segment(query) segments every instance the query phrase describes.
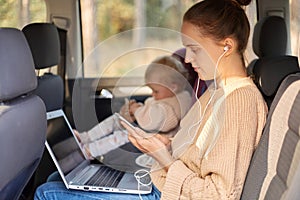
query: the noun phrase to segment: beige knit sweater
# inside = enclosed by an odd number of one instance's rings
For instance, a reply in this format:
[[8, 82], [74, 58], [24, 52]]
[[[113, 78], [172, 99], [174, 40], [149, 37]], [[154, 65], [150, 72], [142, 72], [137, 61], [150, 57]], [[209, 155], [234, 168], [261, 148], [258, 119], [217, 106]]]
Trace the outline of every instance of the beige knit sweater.
[[[250, 78], [237, 78], [228, 80], [223, 88], [217, 89], [210, 104], [206, 106], [212, 94], [209, 90], [200, 98], [201, 108], [199, 102], [196, 102], [189, 112], [181, 122], [181, 128], [174, 138], [172, 142], [173, 157], [177, 158], [175, 162], [171, 165], [167, 173], [162, 169], [157, 168], [152, 170], [151, 175], [152, 180], [155, 185], [162, 193], [161, 199], [173, 200], [178, 199], [239, 199], [241, 194], [244, 182], [252, 154], [258, 143], [264, 126], [267, 113], [267, 108], [263, 99], [260, 93]], [[218, 136], [215, 143], [211, 148], [201, 149], [202, 146], [209, 147], [211, 141], [209, 135], [201, 139], [201, 134], [206, 134], [210, 131], [216, 132], [218, 129]], [[215, 109], [218, 99], [225, 97], [221, 103], [220, 109]], [[200, 123], [198, 123], [201, 118], [200, 111], [205, 113]], [[210, 127], [205, 127], [207, 120], [213, 120], [209, 123]], [[218, 117], [211, 119], [212, 113]], [[221, 121], [213, 121], [217, 119]], [[207, 156], [204, 156], [206, 151]]]

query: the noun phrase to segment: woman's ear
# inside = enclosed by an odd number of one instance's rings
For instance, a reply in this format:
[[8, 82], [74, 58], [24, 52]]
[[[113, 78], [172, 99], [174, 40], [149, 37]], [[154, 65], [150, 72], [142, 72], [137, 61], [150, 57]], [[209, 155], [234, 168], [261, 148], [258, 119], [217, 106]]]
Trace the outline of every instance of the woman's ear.
[[226, 38], [223, 42], [224, 47], [224, 51], [229, 52], [230, 52], [234, 49], [236, 48], [236, 42], [231, 38]]

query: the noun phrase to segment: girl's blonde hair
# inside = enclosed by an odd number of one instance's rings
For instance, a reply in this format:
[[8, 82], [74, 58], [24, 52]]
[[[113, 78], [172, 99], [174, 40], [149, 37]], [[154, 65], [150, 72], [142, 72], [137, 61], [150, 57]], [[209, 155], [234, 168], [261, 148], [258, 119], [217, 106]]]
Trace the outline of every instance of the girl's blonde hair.
[[189, 78], [189, 74], [188, 72], [184, 67], [182, 63], [175, 58], [171, 56], [163, 56], [157, 58], [150, 63], [147, 68], [145, 75], [145, 82], [148, 83], [153, 83], [160, 84], [166, 87], [171, 88], [173, 83], [174, 84], [178, 87], [177, 88], [176, 93], [183, 91], [187, 86]]

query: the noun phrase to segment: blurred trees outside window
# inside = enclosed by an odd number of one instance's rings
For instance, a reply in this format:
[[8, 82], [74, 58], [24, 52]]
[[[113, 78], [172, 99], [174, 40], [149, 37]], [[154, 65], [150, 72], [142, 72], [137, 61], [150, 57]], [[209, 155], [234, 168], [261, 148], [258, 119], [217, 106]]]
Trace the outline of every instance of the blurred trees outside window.
[[[167, 54], [166, 50], [171, 51], [175, 51], [182, 46], [180, 38], [176, 37], [173, 30], [179, 33], [183, 15], [187, 9], [198, 0], [114, 0], [110, 1], [106, 0], [81, 0], [81, 6], [82, 28], [84, 56], [85, 63], [84, 68], [84, 73], [86, 77], [96, 77], [100, 74], [106, 77], [112, 77], [121, 76], [126, 72], [136, 67], [148, 64], [156, 57], [160, 55]], [[134, 52], [129, 52], [125, 55], [119, 55], [119, 58], [113, 60], [108, 64], [104, 62], [106, 54], [112, 54], [119, 50], [124, 52], [129, 46], [133, 46], [139, 49]], [[164, 28], [163, 32], [160, 30], [156, 31], [147, 29], [147, 27], [151, 27]], [[138, 72], [133, 76], [143, 76], [144, 70]], [[162, 50], [156, 50], [150, 47], [160, 46]], [[96, 51], [101, 51], [101, 53], [96, 53]], [[145, 46], [150, 48], [146, 49]]]
[[26, 24], [34, 22], [45, 22], [46, 20], [46, 6], [44, 0], [0, 0], [0, 27], [13, 27], [17, 28], [22, 29]]

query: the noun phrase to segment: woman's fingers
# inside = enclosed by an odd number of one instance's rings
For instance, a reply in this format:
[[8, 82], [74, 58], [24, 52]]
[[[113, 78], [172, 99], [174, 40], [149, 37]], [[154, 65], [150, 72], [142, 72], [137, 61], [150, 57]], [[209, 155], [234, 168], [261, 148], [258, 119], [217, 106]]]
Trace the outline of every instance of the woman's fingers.
[[128, 135], [128, 138], [131, 143], [141, 151], [144, 153], [147, 153], [147, 150], [144, 149], [142, 145], [141, 146], [139, 142], [138, 141], [140, 140], [138, 140], [134, 137], [130, 135]]
[[140, 150], [143, 152], [148, 154], [151, 153], [158, 151], [161, 149], [165, 149], [166, 147], [165, 141], [167, 144], [166, 139], [165, 137], [163, 142], [158, 138], [160, 137], [155, 137], [159, 134], [153, 134], [147, 133], [142, 130], [141, 129], [136, 127], [132, 127], [125, 123], [126, 122], [121, 121], [120, 123], [127, 129], [128, 133], [128, 138], [130, 142]]
[[156, 137], [166, 145], [169, 145], [171, 141], [170, 138], [169, 138], [165, 136], [160, 134], [156, 134], [155, 137]]

